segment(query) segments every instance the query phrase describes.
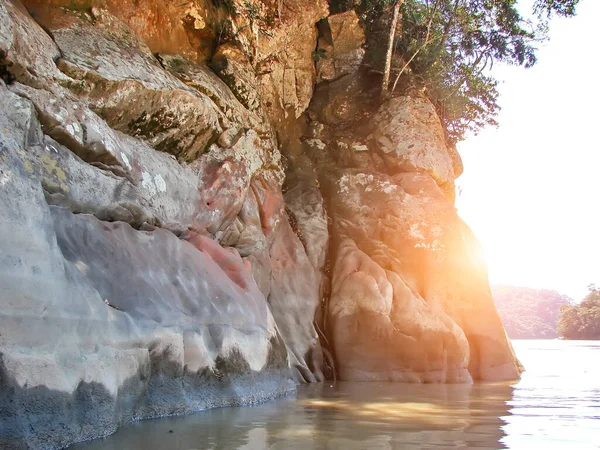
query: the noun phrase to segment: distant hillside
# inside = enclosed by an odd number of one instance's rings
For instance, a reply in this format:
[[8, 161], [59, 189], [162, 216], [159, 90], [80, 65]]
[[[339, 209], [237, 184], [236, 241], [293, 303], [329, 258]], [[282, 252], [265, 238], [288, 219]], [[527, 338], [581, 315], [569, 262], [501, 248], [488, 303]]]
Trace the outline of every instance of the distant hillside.
[[503, 285], [492, 286], [492, 294], [499, 313], [510, 338], [517, 339], [552, 339], [560, 336], [557, 330], [561, 306], [572, 301], [569, 297], [555, 291]]

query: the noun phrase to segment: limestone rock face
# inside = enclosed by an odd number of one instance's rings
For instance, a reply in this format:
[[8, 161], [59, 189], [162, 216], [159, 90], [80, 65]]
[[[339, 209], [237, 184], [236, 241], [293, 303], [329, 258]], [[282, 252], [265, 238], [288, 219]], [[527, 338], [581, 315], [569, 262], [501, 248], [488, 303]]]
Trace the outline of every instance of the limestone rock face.
[[287, 187], [284, 196], [287, 212], [292, 218], [291, 222], [296, 233], [299, 237], [313, 266], [318, 270], [322, 269], [326, 264], [329, 238], [328, 231], [328, 218], [324, 200], [319, 188], [316, 171], [311, 164], [303, 170], [298, 167], [287, 174], [286, 181]]
[[190, 0], [178, 2], [167, 2], [160, 0], [24, 0], [25, 4], [37, 20], [44, 21], [48, 10], [48, 5], [60, 8], [64, 8], [82, 14], [89, 13], [92, 7], [102, 7], [125, 23], [134, 33], [145, 41], [153, 53], [159, 53], [178, 54], [195, 62], [203, 61], [210, 57], [215, 36], [214, 27], [218, 19], [218, 13], [211, 0]]
[[331, 222], [332, 282], [328, 308], [328, 331], [332, 339], [340, 379], [362, 381], [465, 382], [472, 379], [493, 380], [518, 378], [520, 368], [491, 300], [486, 271], [476, 239], [457, 214], [448, 191], [454, 180], [454, 166], [443, 138], [443, 131], [433, 108], [424, 98], [397, 97], [380, 106], [373, 102], [367, 75], [357, 73], [320, 87], [309, 111], [312, 121], [307, 128], [304, 140], [305, 151], [315, 162], [327, 202]]
[[2, 260], [0, 279], [3, 306], [0, 321], [2, 332], [1, 402], [3, 413], [0, 418], [3, 442], [9, 445], [26, 444], [37, 448], [60, 447], [75, 441], [101, 436], [132, 419], [187, 412], [214, 406], [260, 401], [292, 390], [285, 348], [265, 299], [239, 255], [205, 238], [185, 243], [166, 230], [138, 231], [123, 222], [106, 223], [88, 215], [75, 215], [66, 209], [48, 206], [44, 198], [45, 183], [66, 178], [58, 166], [47, 161], [40, 175], [29, 156], [31, 150], [52, 153], [45, 143], [31, 103], [3, 90], [3, 99], [9, 98], [10, 108], [2, 117], [0, 149], [2, 202], [1, 236]]
[[320, 25], [321, 32], [322, 36], [319, 40], [319, 50], [321, 54], [317, 55], [319, 59], [317, 63], [317, 68], [320, 80], [332, 80], [341, 76], [355, 72], [361, 64], [365, 54], [364, 45], [366, 40], [364, 31], [360, 25], [358, 17], [354, 11], [349, 11], [329, 16], [326, 20], [326, 23]]
[[211, 66], [235, 94], [238, 100], [248, 109], [253, 110], [260, 108], [260, 95], [257, 90], [257, 81], [254, 72], [242, 50], [230, 43], [226, 43], [219, 47], [212, 59]]
[[182, 82], [163, 69], [147, 47], [117, 19], [104, 10], [93, 8], [91, 18], [77, 16], [57, 10], [51, 15], [46, 16], [43, 24], [52, 34], [62, 54], [58, 67], [74, 81], [65, 84], [78, 96], [87, 100], [89, 107], [99, 114], [113, 128], [144, 140], [158, 150], [172, 154], [184, 161], [192, 161], [202, 154], [211, 143], [215, 141], [223, 130], [220, 121], [220, 111], [208, 96], [190, 89]]
[[254, 61], [264, 105], [276, 128], [284, 119], [287, 114], [297, 118], [305, 111], [311, 101], [316, 74], [313, 56], [317, 41], [316, 23], [328, 15], [328, 3], [324, 0], [292, 0], [286, 3], [274, 1], [267, 2], [280, 4], [279, 17], [276, 27], [271, 33], [259, 33], [253, 46], [255, 55]]
[[156, 56], [117, 13], [110, 2], [80, 10], [58, 2], [27, 2], [46, 32], [17, 1], [0, 4], [0, 209], [0, 386], [0, 447], [5, 448], [57, 448], [108, 434], [133, 420], [192, 412], [213, 407], [256, 403], [293, 392], [295, 383], [322, 380], [320, 342], [313, 322], [320, 300], [319, 272], [290, 225], [281, 190], [285, 172], [270, 121], [260, 103], [241, 103], [236, 94], [202, 59], [164, 53]]
[[61, 76], [54, 62], [60, 55], [59, 49], [50, 37], [29, 15], [20, 3], [5, 1], [0, 6], [0, 55], [2, 55], [3, 63], [10, 75], [10, 79], [17, 78], [36, 87], [41, 87], [46, 85], [53, 79]]
[[368, 138], [372, 147], [382, 158], [386, 164], [401, 172], [420, 171], [425, 171], [439, 184], [453, 183], [454, 177], [453, 164], [446, 145], [442, 126], [432, 104], [425, 98], [400, 97], [390, 100], [382, 105], [376, 113], [371, 122], [371, 126], [374, 131]]
[[316, 74], [313, 53], [317, 45], [316, 23], [328, 15], [328, 2], [324, 0], [233, 0], [226, 2], [215, 2], [211, 0], [191, 0], [173, 3], [161, 0], [24, 0], [25, 4], [41, 23], [56, 23], [55, 13], [48, 7], [60, 8], [86, 16], [93, 10], [102, 9], [128, 27], [138, 38], [144, 42], [152, 53], [179, 55], [195, 63], [208, 62], [214, 55], [214, 49], [224, 42], [229, 42], [242, 51], [256, 75], [258, 82], [257, 89], [268, 117], [277, 128], [285, 114], [291, 114], [295, 119], [305, 111], [311, 100]]
[[[459, 154], [445, 143], [443, 127], [432, 106], [424, 97], [395, 97], [380, 105], [377, 77], [362, 70], [364, 34], [353, 11], [328, 17], [326, 0], [182, 0], [2, 0], [0, 4], [0, 448], [62, 448], [76, 442], [103, 436], [134, 420], [188, 413], [218, 406], [251, 404], [294, 392], [295, 383], [323, 381], [326, 377], [365, 381], [460, 382], [515, 378], [520, 370], [493, 305], [475, 237], [457, 215], [452, 202], [455, 178], [463, 171]], [[327, 49], [327, 59], [316, 60], [320, 49]]]
[[270, 247], [270, 253], [272, 264], [271, 289], [268, 301], [286, 344], [291, 351], [290, 357], [296, 380], [302, 382], [315, 382], [324, 380], [322, 372], [323, 358], [317, 332], [312, 322], [307, 322], [306, 318], [315, 316], [316, 309], [320, 306], [320, 274], [312, 265], [299, 238], [294, 233], [288, 221], [283, 220]]

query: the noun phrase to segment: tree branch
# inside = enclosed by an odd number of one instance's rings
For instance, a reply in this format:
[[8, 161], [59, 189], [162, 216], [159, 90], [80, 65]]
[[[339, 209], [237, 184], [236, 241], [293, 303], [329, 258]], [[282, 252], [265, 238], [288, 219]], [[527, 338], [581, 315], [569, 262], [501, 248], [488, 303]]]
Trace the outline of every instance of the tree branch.
[[394, 7], [392, 20], [389, 37], [384, 70], [381, 88], [381, 97], [386, 96], [388, 92], [390, 79], [393, 50], [394, 46], [396, 29], [400, 12], [400, 8], [404, 0], [397, 0], [397, 1]]
[[420, 52], [424, 47], [428, 45], [431, 33], [431, 28], [434, 16], [435, 16], [437, 9], [440, 0], [436, 0], [431, 13], [427, 28], [426, 36], [423, 45], [420, 46], [412, 56], [404, 65], [399, 73], [396, 78], [391, 91], [392, 93], [395, 91], [398, 82], [401, 76], [409, 65]]

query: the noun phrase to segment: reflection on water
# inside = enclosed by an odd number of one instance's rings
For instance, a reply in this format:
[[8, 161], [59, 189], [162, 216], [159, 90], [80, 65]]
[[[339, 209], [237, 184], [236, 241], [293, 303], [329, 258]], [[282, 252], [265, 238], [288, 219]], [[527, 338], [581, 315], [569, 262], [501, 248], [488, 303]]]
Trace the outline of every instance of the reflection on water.
[[220, 409], [185, 417], [147, 421], [123, 429], [109, 438], [73, 447], [80, 450], [165, 449], [348, 449], [447, 448], [600, 449], [600, 368], [595, 362], [600, 361], [600, 343], [555, 341], [516, 341], [515, 346], [517, 353], [528, 370], [518, 384], [424, 385], [381, 383], [331, 383], [301, 387], [295, 397], [256, 407]]
[[527, 369], [519, 383], [515, 385], [514, 397], [508, 401], [510, 416], [503, 418], [506, 422], [504, 444], [510, 448], [518, 448], [547, 450], [560, 449], [569, 450], [600, 449], [600, 341], [513, 341], [517, 354]]

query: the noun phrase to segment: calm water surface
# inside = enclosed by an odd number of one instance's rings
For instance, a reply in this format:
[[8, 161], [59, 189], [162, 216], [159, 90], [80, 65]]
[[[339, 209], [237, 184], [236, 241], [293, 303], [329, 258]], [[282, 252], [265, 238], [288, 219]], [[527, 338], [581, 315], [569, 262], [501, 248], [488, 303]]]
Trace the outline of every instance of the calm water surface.
[[377, 383], [332, 383], [300, 387], [297, 396], [256, 407], [219, 409], [184, 417], [147, 421], [125, 428], [108, 438], [72, 447], [77, 450], [232, 449], [418, 449], [460, 448], [563, 449], [567, 450], [600, 449], [600, 342], [542, 341], [513, 341], [516, 351], [527, 370], [517, 384], [423, 385]]

